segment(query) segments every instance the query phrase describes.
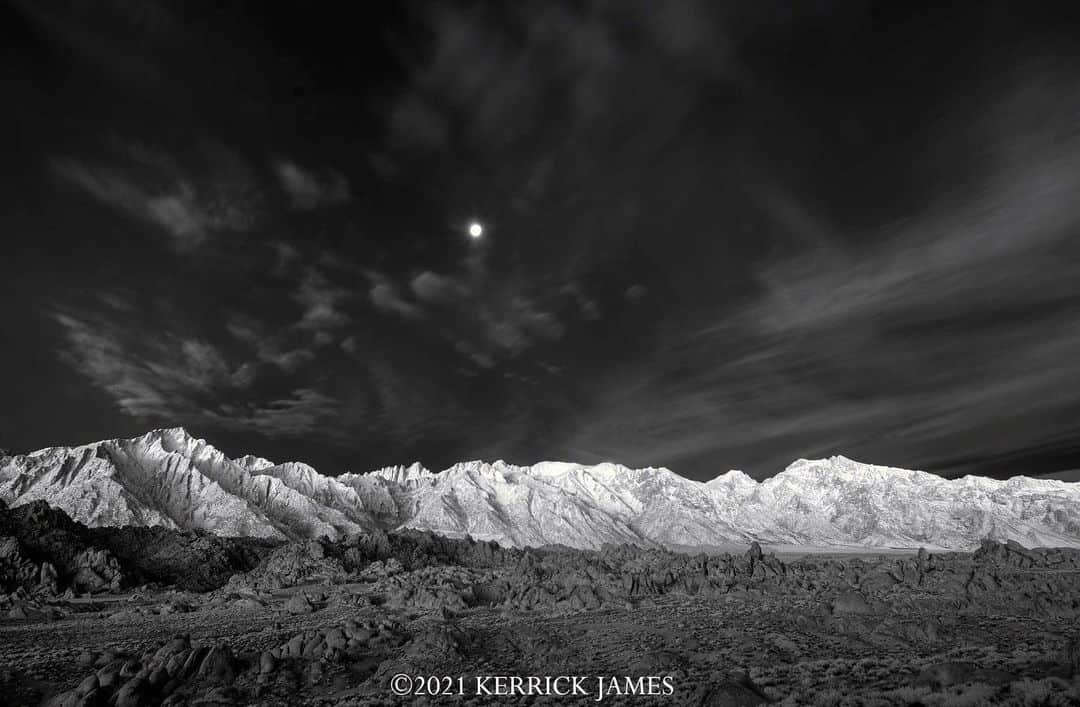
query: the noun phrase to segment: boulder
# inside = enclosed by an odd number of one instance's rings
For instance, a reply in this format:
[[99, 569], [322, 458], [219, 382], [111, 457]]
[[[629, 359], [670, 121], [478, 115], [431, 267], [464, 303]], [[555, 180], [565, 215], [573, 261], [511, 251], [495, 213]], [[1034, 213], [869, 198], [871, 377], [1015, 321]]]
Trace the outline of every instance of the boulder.
[[117, 707], [142, 707], [150, 701], [150, 695], [152, 691], [149, 684], [145, 678], [139, 677], [133, 677], [122, 685], [116, 694], [113, 704]]
[[930, 665], [923, 668], [915, 678], [913, 683], [917, 687], [929, 687], [933, 689], [939, 689], [970, 681], [977, 668], [975, 664], [969, 662], [955, 661], [949, 661]]
[[260, 655], [259, 672], [262, 675], [266, 675], [276, 672], [278, 665], [278, 661], [271, 652], [265, 651]]
[[54, 565], [49, 562], [42, 562], [40, 569], [38, 583], [39, 590], [52, 594], [56, 594], [59, 592], [58, 577], [58, 573]]
[[834, 599], [831, 605], [832, 614], [871, 614], [876, 613], [873, 607], [861, 593], [854, 591], [848, 591], [840, 594]]
[[198, 677], [208, 682], [221, 683], [228, 683], [235, 679], [236, 673], [236, 661], [228, 644], [220, 643], [210, 649], [203, 660], [198, 670]]
[[294, 595], [285, 603], [284, 608], [289, 614], [302, 614], [311, 613], [316, 610], [312, 603], [306, 594], [299, 593]]

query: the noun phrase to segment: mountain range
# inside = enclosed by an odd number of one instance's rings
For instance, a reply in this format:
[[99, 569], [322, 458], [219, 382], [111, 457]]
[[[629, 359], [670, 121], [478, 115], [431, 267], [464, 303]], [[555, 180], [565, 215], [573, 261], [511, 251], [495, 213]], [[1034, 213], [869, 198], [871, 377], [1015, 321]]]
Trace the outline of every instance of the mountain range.
[[559, 544], [579, 548], [597, 548], [608, 542], [675, 548], [721, 548], [753, 542], [809, 547], [917, 548], [971, 550], [985, 538], [1016, 541], [1026, 546], [1080, 546], [1080, 483], [1017, 476], [1005, 481], [976, 476], [948, 480], [930, 473], [860, 463], [843, 457], [797, 461], [762, 483], [737, 470], [728, 471], [707, 482], [692, 481], [664, 468], [633, 469], [611, 463], [588, 465], [546, 461], [529, 466], [471, 460], [434, 473], [417, 463], [331, 478], [300, 462], [277, 463], [252, 455], [232, 458], [181, 428], [155, 430], [137, 438], [109, 440], [71, 447], [51, 447], [27, 454], [0, 458], [0, 499], [11, 506], [42, 499], [89, 526], [155, 525], [227, 535], [291, 539], [341, 535], [370, 529], [420, 529], [455, 537], [465, 536], [521, 547]]

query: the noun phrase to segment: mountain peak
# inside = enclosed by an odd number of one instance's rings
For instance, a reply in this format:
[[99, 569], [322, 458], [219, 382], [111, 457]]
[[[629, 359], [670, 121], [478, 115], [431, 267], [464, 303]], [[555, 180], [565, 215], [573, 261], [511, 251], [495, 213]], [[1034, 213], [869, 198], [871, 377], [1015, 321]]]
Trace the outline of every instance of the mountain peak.
[[141, 436], [144, 439], [157, 439], [171, 442], [176, 445], [181, 446], [186, 446], [198, 442], [204, 442], [206, 441], [196, 437], [180, 425], [176, 427], [160, 428], [154, 429]]
[[1006, 482], [974, 478], [947, 480], [929, 473], [861, 463], [842, 456], [798, 460], [776, 476], [759, 483], [740, 470], [730, 470], [705, 483], [678, 476], [666, 468], [632, 468], [609, 462], [591, 465], [551, 460], [523, 467], [502, 460], [462, 462], [436, 474], [417, 463], [331, 478], [302, 463], [277, 464], [253, 455], [231, 458], [181, 427], [155, 429], [138, 438], [48, 449], [0, 460], [0, 501], [15, 505], [44, 500], [89, 525], [154, 525], [205, 530], [216, 534], [302, 537], [335, 536], [367, 529], [413, 528], [451, 536], [466, 535], [516, 546], [559, 544], [585, 548], [611, 543], [680, 546], [723, 546], [751, 541], [808, 545], [974, 548], [992, 530], [1028, 546], [1080, 546], [1080, 485], [1018, 477]]
[[848, 474], [858, 474], [862, 472], [892, 470], [892, 468], [857, 461], [841, 455], [833, 455], [828, 457], [814, 459], [800, 458], [788, 465], [782, 473], [804, 470], [805, 471], [829, 471]]
[[250, 454], [231, 460], [236, 464], [250, 472], [256, 472], [277, 466], [277, 464], [265, 458]]
[[[188, 457], [200, 450], [224, 457], [225, 456], [204, 439], [194, 436], [183, 427], [174, 427], [155, 429], [138, 439], [142, 440], [151, 445], [155, 443], [159, 444], [162, 450]], [[117, 440], [119, 444], [130, 440]]]
[[717, 476], [705, 484], [711, 487], [727, 487], [756, 486], [758, 482], [741, 470], [732, 469]]
[[176, 438], [197, 439], [194, 435], [187, 431], [185, 427], [181, 426], [177, 426], [173, 427], [157, 428], [150, 431], [148, 434], [152, 434], [165, 435]]
[[365, 474], [355, 475], [355, 478], [370, 477], [383, 479], [401, 485], [408, 485], [412, 483], [417, 483], [421, 480], [431, 478], [436, 475], [427, 469], [419, 461], [415, 461], [407, 466], [397, 465], [385, 467], [371, 471]]

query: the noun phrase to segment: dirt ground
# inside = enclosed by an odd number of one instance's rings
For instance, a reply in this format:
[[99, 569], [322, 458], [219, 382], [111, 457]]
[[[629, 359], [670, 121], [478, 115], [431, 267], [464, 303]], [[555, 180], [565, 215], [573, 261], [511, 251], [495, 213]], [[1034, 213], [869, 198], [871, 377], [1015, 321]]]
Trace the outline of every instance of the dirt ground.
[[[941, 562], [916, 586], [895, 585], [876, 593], [870, 578], [896, 559], [821, 560], [804, 566], [802, 578], [839, 572], [859, 577], [859, 584], [801, 591], [797, 559], [777, 581], [731, 587], [726, 593], [669, 593], [629, 597], [592, 607], [457, 606], [399, 599], [431, 586], [458, 586], [433, 570], [404, 572], [373, 581], [299, 586], [257, 595], [147, 591], [58, 603], [67, 615], [52, 620], [8, 618], [0, 624], [0, 703], [15, 705], [54, 704], [112, 704], [597, 704], [682, 704], [735, 705], [767, 703], [829, 705], [1079, 704], [1076, 599], [1040, 605], [1037, 591], [1058, 585], [1079, 587], [1075, 570], [1032, 567], [993, 570], [999, 586], [973, 598], [971, 565], [955, 572]], [[579, 676], [586, 694], [505, 694], [498, 694], [497, 676]], [[155, 677], [153, 666], [163, 667], [171, 651], [203, 663]], [[408, 694], [395, 695], [391, 681], [399, 674], [409, 676]], [[969, 577], [963, 596], [948, 576]], [[483, 582], [499, 576], [497, 569], [474, 577]]]

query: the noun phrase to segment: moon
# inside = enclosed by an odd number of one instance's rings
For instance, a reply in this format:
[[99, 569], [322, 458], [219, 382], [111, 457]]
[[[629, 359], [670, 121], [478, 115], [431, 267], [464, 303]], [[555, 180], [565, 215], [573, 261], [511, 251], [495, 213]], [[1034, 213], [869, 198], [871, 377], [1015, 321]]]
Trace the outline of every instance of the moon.
[[468, 233], [473, 239], [477, 239], [482, 236], [484, 231], [483, 227], [480, 223], [476, 222], [471, 222], [468, 227]]

